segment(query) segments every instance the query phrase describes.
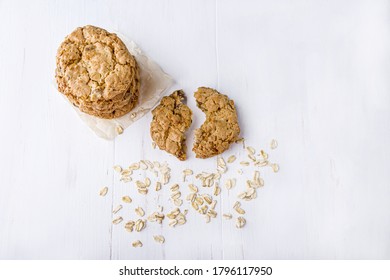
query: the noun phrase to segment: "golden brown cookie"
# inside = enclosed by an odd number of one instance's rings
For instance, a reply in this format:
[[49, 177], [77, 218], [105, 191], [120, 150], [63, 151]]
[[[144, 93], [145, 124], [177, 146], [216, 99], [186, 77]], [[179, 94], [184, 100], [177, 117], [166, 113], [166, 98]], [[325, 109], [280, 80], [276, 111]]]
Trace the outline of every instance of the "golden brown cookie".
[[204, 87], [200, 87], [194, 94], [197, 102], [197, 106], [206, 114], [206, 119], [199, 129], [196, 129], [195, 134], [195, 140], [193, 148], [197, 158], [208, 158], [222, 153], [229, 148], [230, 144], [238, 140], [240, 131], [237, 115], [233, 100], [213, 89]]
[[186, 160], [186, 138], [185, 133], [192, 123], [192, 112], [188, 106], [182, 103], [182, 100], [186, 97], [182, 89], [174, 92], [169, 96], [163, 97], [160, 103], [152, 112], [153, 118], [150, 129], [151, 135], [152, 138], [161, 150], [164, 150], [171, 154], [175, 155], [180, 160]]
[[86, 26], [78, 28], [65, 38], [64, 42], [60, 46], [57, 52], [56, 62], [57, 66], [56, 71], [56, 78], [59, 91], [65, 95], [69, 100], [83, 112], [88, 114], [107, 119], [119, 117], [131, 111], [138, 101], [139, 89], [140, 86], [139, 71], [135, 58], [131, 55], [122, 41], [118, 38], [116, 34], [110, 33], [103, 29], [92, 26]]

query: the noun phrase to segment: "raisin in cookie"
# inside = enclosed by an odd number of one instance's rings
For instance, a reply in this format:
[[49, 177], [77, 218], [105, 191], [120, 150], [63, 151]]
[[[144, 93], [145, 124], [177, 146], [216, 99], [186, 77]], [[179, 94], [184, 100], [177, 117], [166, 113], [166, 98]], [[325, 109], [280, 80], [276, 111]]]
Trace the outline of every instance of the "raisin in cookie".
[[199, 129], [195, 130], [195, 140], [193, 148], [197, 158], [208, 158], [222, 153], [229, 148], [230, 144], [238, 140], [240, 131], [237, 115], [233, 100], [213, 89], [204, 87], [200, 87], [194, 95], [196, 99], [197, 105], [206, 115], [206, 119]]
[[186, 138], [185, 133], [192, 123], [192, 112], [188, 106], [182, 103], [182, 100], [186, 97], [182, 89], [174, 92], [169, 96], [163, 97], [160, 103], [152, 112], [153, 118], [150, 129], [152, 139], [153, 139], [161, 150], [164, 150], [171, 154], [175, 155], [180, 160], [186, 160], [186, 146], [185, 142]]
[[65, 38], [57, 52], [56, 62], [57, 66], [56, 71], [56, 78], [59, 91], [65, 95], [69, 100], [83, 112], [102, 118], [110, 119], [119, 117], [127, 113], [132, 110], [138, 101], [139, 89], [140, 86], [139, 71], [135, 58], [131, 55], [122, 41], [118, 38], [116, 34], [110, 33], [103, 29], [92, 26], [87, 26], [78, 28]]

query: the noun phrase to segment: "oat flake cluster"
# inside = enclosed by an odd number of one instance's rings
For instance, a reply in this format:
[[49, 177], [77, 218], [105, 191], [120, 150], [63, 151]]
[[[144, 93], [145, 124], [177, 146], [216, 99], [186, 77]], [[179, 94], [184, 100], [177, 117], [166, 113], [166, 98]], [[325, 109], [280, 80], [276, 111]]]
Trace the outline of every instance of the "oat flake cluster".
[[[260, 174], [270, 168], [273, 172], [279, 172], [279, 165], [270, 161], [268, 153], [263, 150], [257, 153], [253, 147], [246, 147], [243, 139], [237, 142], [242, 142], [245, 150], [244, 158], [239, 159], [237, 155], [230, 155], [226, 160], [221, 156], [217, 157], [215, 170], [196, 174], [189, 168], [185, 168], [181, 171], [182, 175], [182, 182], [170, 182], [171, 170], [167, 163], [162, 163], [157, 161], [143, 160], [133, 163], [126, 168], [117, 165], [113, 168], [119, 176], [119, 180], [124, 183], [133, 185], [137, 190], [138, 194], [143, 196], [150, 195], [157, 197], [159, 192], [168, 187], [170, 208], [166, 212], [162, 206], [146, 211], [139, 205], [133, 205], [133, 199], [128, 195], [121, 196], [121, 202], [114, 204], [112, 211], [113, 215], [112, 222], [115, 225], [123, 224], [124, 230], [130, 233], [134, 231], [141, 232], [147, 228], [149, 224], [155, 223], [175, 228], [186, 224], [189, 211], [193, 211], [205, 219], [206, 224], [219, 216], [216, 206], [223, 190], [230, 191], [234, 188], [238, 188], [237, 200], [231, 206], [231, 211], [223, 211], [220, 216], [227, 221], [234, 220], [234, 226], [239, 229], [247, 225], [245, 204], [256, 199], [258, 195], [258, 190], [264, 187], [264, 180]], [[155, 243], [162, 244], [166, 241], [163, 235], [157, 234], [152, 236]], [[228, 177], [227, 173], [228, 169], [236, 169], [238, 177]], [[141, 240], [136, 240], [131, 243], [134, 248], [144, 246]], [[108, 192], [108, 187], [103, 187], [99, 192], [99, 196], [106, 196]], [[273, 139], [269, 147], [275, 150], [278, 144]], [[130, 213], [131, 217], [123, 218]], [[178, 169], [172, 172], [179, 173]], [[248, 178], [247, 173], [252, 174]], [[247, 171], [249, 167], [252, 171]], [[129, 208], [134, 209], [129, 212]], [[146, 176], [149, 172], [150, 177]]]

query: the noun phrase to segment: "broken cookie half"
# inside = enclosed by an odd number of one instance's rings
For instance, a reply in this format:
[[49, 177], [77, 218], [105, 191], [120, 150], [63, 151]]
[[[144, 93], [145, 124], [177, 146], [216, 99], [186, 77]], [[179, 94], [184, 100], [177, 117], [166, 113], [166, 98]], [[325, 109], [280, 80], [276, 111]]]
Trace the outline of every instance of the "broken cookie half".
[[230, 144], [237, 141], [239, 139], [240, 129], [236, 111], [233, 100], [213, 89], [205, 87], [200, 87], [194, 94], [198, 106], [206, 115], [206, 121], [195, 132], [195, 140], [193, 148], [197, 158], [208, 158], [222, 153], [229, 148]]
[[175, 156], [180, 160], [186, 160], [186, 138], [185, 133], [192, 123], [192, 112], [188, 106], [182, 103], [185, 98], [185, 93], [181, 90], [177, 90], [170, 95], [162, 98], [160, 103], [152, 112], [153, 118], [150, 129], [152, 139], [162, 151], [164, 150]]

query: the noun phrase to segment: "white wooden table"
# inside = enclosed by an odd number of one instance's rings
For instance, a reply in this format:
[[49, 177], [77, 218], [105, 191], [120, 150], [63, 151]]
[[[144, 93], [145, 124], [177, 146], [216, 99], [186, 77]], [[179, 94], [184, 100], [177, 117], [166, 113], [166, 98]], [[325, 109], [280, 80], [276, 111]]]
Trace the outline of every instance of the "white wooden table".
[[[0, 248], [0, 259], [297, 259], [390, 259], [390, 54], [389, 1], [338, 0], [322, 1], [179, 1], [22, 1], [0, 0]], [[194, 122], [190, 130], [189, 141], [191, 147], [193, 130], [203, 122], [204, 116], [196, 107], [192, 94], [198, 86], [211, 86], [227, 94], [236, 101], [243, 136], [250, 146], [267, 148], [272, 137], [278, 139], [279, 147], [271, 153], [271, 158], [280, 164], [280, 173], [263, 172], [266, 183], [255, 201], [244, 204], [248, 224], [243, 230], [236, 230], [232, 221], [224, 221], [221, 216], [237, 200], [233, 192], [224, 191], [217, 207], [219, 216], [209, 224], [190, 210], [187, 225], [173, 229], [166, 226], [149, 225], [142, 233], [126, 233], [122, 225], [113, 227], [111, 208], [116, 206], [123, 194], [130, 194], [135, 201], [122, 210], [124, 217], [131, 218], [133, 206], [142, 205], [148, 212], [168, 198], [167, 186], [158, 197], [154, 193], [146, 197], [137, 196], [133, 185], [120, 184], [111, 167], [115, 164], [127, 165], [141, 159], [167, 161], [176, 173], [171, 180], [179, 180], [181, 170], [187, 166], [197, 171], [214, 168], [215, 160], [196, 160], [192, 152], [185, 164], [158, 150], [152, 150], [149, 133], [150, 113], [114, 141], [109, 142], [96, 137], [84, 124], [53, 87], [56, 49], [63, 38], [76, 27], [90, 24], [118, 31], [131, 38], [176, 81], [175, 89], [183, 88], [188, 95], [188, 103], [194, 112]], [[162, 246], [152, 241], [152, 235], [162, 233], [168, 241]], [[238, 144], [223, 155], [244, 155]], [[97, 196], [99, 189], [105, 185], [111, 189], [105, 198]], [[131, 242], [138, 238], [144, 242], [144, 248], [131, 248]]]

